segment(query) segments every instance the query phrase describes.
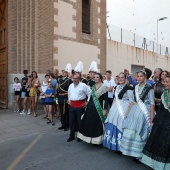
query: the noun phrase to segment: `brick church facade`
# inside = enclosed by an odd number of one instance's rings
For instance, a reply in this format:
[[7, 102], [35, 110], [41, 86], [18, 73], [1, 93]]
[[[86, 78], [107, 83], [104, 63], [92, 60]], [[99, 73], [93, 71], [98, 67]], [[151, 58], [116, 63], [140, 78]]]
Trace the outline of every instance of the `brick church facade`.
[[91, 62], [93, 60], [97, 62], [101, 73], [104, 73], [106, 69], [106, 0], [31, 0], [0, 0], [0, 46], [0, 107], [12, 107], [13, 103], [13, 92], [12, 85], [14, 76], [23, 77], [22, 73], [24, 69], [28, 69], [30, 72], [34, 70], [38, 72], [40, 79], [48, 69], [52, 70], [56, 68], [60, 70], [65, 68], [66, 63], [70, 63], [74, 69], [78, 61], [82, 61], [84, 65], [84, 73], [87, 73]]

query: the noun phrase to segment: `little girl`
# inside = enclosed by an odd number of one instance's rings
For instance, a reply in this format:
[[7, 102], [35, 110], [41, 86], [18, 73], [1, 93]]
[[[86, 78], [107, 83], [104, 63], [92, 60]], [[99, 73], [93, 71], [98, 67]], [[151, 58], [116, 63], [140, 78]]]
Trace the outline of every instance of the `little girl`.
[[52, 87], [52, 83], [50, 82], [48, 82], [48, 87], [45, 93], [45, 100], [46, 106], [48, 117], [48, 118], [47, 124], [51, 123], [54, 127], [55, 123], [53, 121], [52, 113], [52, 109], [54, 94], [54, 89]]
[[[31, 113], [31, 100], [29, 94], [30, 88], [31, 88], [30, 84], [32, 79], [31, 75], [28, 76], [28, 81], [25, 85], [26, 93], [24, 99], [24, 103], [23, 108], [24, 108], [22, 112], [20, 114], [24, 115], [28, 114], [29, 116]], [[28, 112], [27, 109], [27, 104], [28, 106]]]
[[21, 90], [22, 86], [21, 88], [21, 83], [19, 83], [19, 81], [18, 77], [15, 77], [14, 80], [13, 88], [15, 93], [15, 98], [17, 106], [17, 109], [13, 112], [15, 112], [19, 113], [20, 111], [20, 102]]

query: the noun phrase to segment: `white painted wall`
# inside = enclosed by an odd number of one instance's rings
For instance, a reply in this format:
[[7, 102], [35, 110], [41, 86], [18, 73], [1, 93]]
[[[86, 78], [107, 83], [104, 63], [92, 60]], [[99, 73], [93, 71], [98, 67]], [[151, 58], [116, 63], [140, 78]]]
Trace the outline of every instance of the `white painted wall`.
[[100, 59], [99, 61], [98, 56], [100, 53], [100, 49], [98, 49], [98, 47], [91, 45], [81, 43], [70, 41], [59, 39], [59, 40], [54, 42], [54, 45], [58, 47], [58, 55], [57, 53], [58, 61], [58, 67], [54, 66], [54, 70], [56, 68], [60, 70], [65, 69], [66, 64], [69, 63], [71, 64], [73, 69], [74, 69], [78, 62], [78, 61], [82, 61], [83, 63], [83, 73], [87, 74], [91, 63], [91, 61], [96, 61], [98, 65], [99, 63], [100, 65]]
[[154, 69], [159, 67], [165, 70], [170, 70], [169, 66], [170, 64], [170, 57], [168, 57], [161, 55], [157, 55], [154, 53], [149, 51], [125, 44], [118, 42], [110, 40], [107, 40], [107, 70], [111, 70], [113, 74], [113, 76], [115, 76], [121, 72], [124, 71], [125, 68], [129, 70], [131, 73], [132, 65], [139, 66], [141, 66], [149, 68], [152, 70], [153, 73]]
[[[100, 50], [97, 46], [93, 45], [85, 44], [77, 42], [76, 41], [76, 34], [73, 30], [73, 28], [77, 26], [76, 23], [77, 22], [73, 19], [73, 15], [76, 15], [76, 11], [71, 4], [58, 0], [57, 4], [55, 1], [54, 5], [55, 6], [53, 7], [58, 9], [58, 15], [54, 15], [54, 21], [58, 22], [58, 27], [54, 27], [54, 34], [64, 37], [68, 38], [65, 40], [59, 37], [57, 41], [55, 39], [53, 43], [54, 47], [58, 48], [58, 53], [54, 54], [53, 58], [58, 61], [58, 66], [54, 66], [54, 70], [56, 68], [60, 70], [60, 71], [66, 67], [67, 63], [71, 63], [73, 70], [79, 61], [83, 61], [83, 73], [88, 73], [89, 68], [92, 61], [96, 61], [98, 65], [99, 63], [100, 65], [100, 60], [98, 57], [100, 54]], [[100, 39], [98, 39], [98, 43], [100, 44]], [[100, 33], [100, 29], [98, 29], [98, 33]], [[71, 1], [76, 2], [76, 0]], [[97, 21], [100, 22], [100, 20]]]
[[159, 44], [170, 47], [170, 11], [169, 13], [170, 1], [168, 0], [117, 0], [107, 0], [107, 11], [109, 11], [108, 25], [109, 24], [114, 25], [132, 32], [147, 38], [156, 42], [157, 40], [157, 19], [163, 17], [168, 17], [168, 19], [161, 21], [159, 21]]
[[57, 4], [55, 1], [54, 5], [55, 6], [53, 7], [58, 9], [58, 16], [56, 15], [54, 15], [54, 21], [57, 21], [58, 23], [58, 27], [54, 27], [54, 34], [70, 38], [76, 38], [76, 34], [77, 33], [73, 32], [73, 27], [76, 27], [76, 21], [73, 20], [73, 15], [76, 15], [76, 11], [77, 10], [73, 9], [72, 5], [69, 4], [60, 0], [59, 0]]

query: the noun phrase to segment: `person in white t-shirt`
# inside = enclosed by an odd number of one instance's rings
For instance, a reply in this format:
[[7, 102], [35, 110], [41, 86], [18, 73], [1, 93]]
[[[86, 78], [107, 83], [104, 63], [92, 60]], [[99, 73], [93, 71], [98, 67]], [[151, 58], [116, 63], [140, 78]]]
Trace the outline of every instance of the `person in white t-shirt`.
[[[68, 142], [70, 142], [75, 139], [75, 128], [76, 120], [78, 125], [77, 129], [78, 128], [79, 130], [81, 123], [81, 118], [84, 112], [84, 108], [86, 107], [88, 101], [90, 100], [91, 95], [91, 91], [90, 87], [86, 85], [87, 84], [81, 82], [81, 76], [79, 73], [75, 73], [73, 77], [73, 83], [69, 86], [68, 93], [68, 100], [70, 104], [69, 111], [69, 120], [70, 132], [70, 136], [67, 141]], [[77, 141], [78, 142], [82, 141], [78, 138]], [[87, 102], [86, 101], [86, 97], [88, 97], [87, 100]]]
[[109, 70], [107, 70], [106, 73], [106, 80], [103, 81], [103, 82], [108, 88], [108, 102], [110, 109], [113, 101], [114, 96], [113, 91], [113, 90], [116, 85], [116, 84], [113, 78], [112, 77], [112, 72]]
[[19, 81], [18, 77], [15, 77], [14, 80], [13, 88], [14, 90], [16, 103], [17, 105], [17, 109], [13, 112], [15, 112], [19, 113], [20, 111], [20, 104], [21, 90], [22, 86], [21, 88], [21, 83], [19, 83]]

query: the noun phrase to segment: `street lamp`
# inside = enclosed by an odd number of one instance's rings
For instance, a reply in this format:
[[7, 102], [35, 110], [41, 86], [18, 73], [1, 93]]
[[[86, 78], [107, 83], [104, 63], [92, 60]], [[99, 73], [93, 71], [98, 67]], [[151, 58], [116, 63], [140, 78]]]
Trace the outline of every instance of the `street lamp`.
[[163, 20], [167, 19], [167, 17], [164, 17], [157, 19], [157, 56], [158, 54], [158, 22]]

